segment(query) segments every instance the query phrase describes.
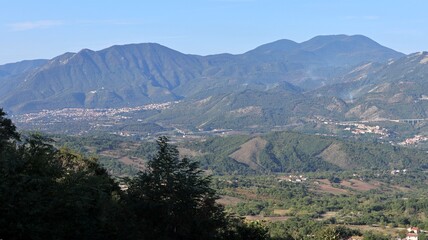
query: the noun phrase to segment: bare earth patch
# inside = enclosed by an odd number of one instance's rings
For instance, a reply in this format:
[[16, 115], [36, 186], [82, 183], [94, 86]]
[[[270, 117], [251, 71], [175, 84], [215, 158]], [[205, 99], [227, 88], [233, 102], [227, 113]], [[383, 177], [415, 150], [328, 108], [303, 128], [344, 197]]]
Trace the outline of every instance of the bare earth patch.
[[140, 170], [144, 170], [145, 168], [145, 164], [143, 164], [143, 160], [140, 158], [132, 158], [125, 156], [120, 158], [119, 157], [119, 161], [127, 165], [130, 165], [135, 167], [139, 169]]
[[216, 202], [223, 205], [228, 206], [233, 206], [243, 201], [242, 199], [235, 197], [230, 196], [222, 195]]
[[178, 148], [179, 153], [181, 157], [196, 157], [204, 155], [200, 152], [196, 151], [186, 148]]
[[109, 150], [105, 150], [101, 152], [100, 151], [99, 155], [106, 156], [106, 157], [119, 158], [120, 156], [120, 155], [117, 151]]
[[126, 165], [129, 165], [134, 167], [141, 171], [145, 170], [146, 169], [145, 162], [142, 158], [132, 157], [130, 157], [126, 155], [121, 154], [119, 151], [110, 150], [106, 150], [101, 152], [100, 151], [99, 155], [107, 157], [115, 158], [116, 159], [120, 162]]
[[244, 199], [253, 200], [270, 200], [273, 198], [265, 196], [256, 194], [254, 191], [256, 191], [256, 189], [253, 190], [249, 189], [239, 189], [239, 188], [235, 190], [235, 192], [242, 196]]
[[317, 182], [319, 183], [314, 190], [315, 192], [326, 193], [330, 193], [336, 195], [347, 194], [351, 193], [349, 191], [344, 189], [333, 187], [329, 181], [330, 180], [324, 179], [318, 179]]
[[319, 155], [323, 160], [338, 166], [343, 169], [349, 169], [353, 167], [348, 163], [348, 157], [346, 153], [342, 150], [340, 144], [334, 143], [328, 147], [320, 154]]
[[257, 170], [258, 170], [263, 167], [262, 166], [258, 164], [259, 153], [264, 149], [267, 143], [267, 141], [259, 137], [256, 137], [241, 145], [240, 149], [231, 154], [230, 157], [234, 159], [239, 162], [243, 163], [247, 165], [252, 169]]
[[278, 215], [282, 215], [280, 216], [286, 215], [292, 212], [288, 209], [274, 209], [273, 212], [273, 214]]
[[333, 211], [329, 211], [323, 214], [321, 214], [320, 218], [317, 218], [314, 220], [318, 221], [322, 221], [327, 219], [332, 218], [337, 216], [338, 212]]
[[345, 187], [347, 187], [357, 191], [368, 191], [374, 189], [376, 189], [380, 186], [366, 182], [364, 182], [360, 180], [354, 179], [352, 179], [347, 181], [343, 181], [339, 184]]
[[271, 222], [284, 221], [289, 219], [290, 217], [283, 216], [277, 217], [266, 217], [258, 215], [253, 216], [249, 215], [244, 217], [246, 218], [245, 219], [249, 221], [266, 221]]
[[385, 234], [390, 234], [392, 233], [397, 234], [401, 231], [405, 230], [404, 228], [400, 228], [382, 227], [378, 226], [360, 225], [346, 225], [346, 227], [348, 227], [352, 229], [357, 229], [363, 232], [370, 231], [379, 232]]
[[392, 187], [397, 190], [401, 191], [402, 192], [408, 192], [412, 190], [412, 189], [405, 187], [397, 185], [393, 185]]
[[326, 218], [327, 220], [327, 218], [336, 217], [336, 216], [338, 212], [333, 211], [329, 211], [321, 215], [322, 218]]

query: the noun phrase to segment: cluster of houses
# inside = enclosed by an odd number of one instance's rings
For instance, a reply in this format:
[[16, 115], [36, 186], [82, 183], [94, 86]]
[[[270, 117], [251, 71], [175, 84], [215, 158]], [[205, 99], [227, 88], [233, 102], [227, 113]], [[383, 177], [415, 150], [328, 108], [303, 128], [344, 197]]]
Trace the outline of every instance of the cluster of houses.
[[134, 107], [114, 108], [102, 108], [98, 109], [82, 108], [66, 108], [54, 110], [43, 110], [39, 112], [23, 114], [14, 116], [17, 122], [28, 123], [47, 118], [51, 119], [51, 121], [62, 121], [65, 119], [81, 120], [82, 119], [86, 120], [91, 119], [97, 119], [102, 117], [107, 118], [113, 118], [117, 120], [117, 118], [128, 118], [123, 116], [120, 116], [120, 114], [133, 112], [145, 110], [161, 110], [165, 109], [170, 108], [172, 104], [178, 103], [179, 101], [171, 102], [153, 104], [149, 104], [141, 106]]
[[[350, 132], [356, 135], [370, 133], [379, 135], [384, 136], [389, 136], [388, 132], [384, 129], [379, 126], [369, 126], [364, 124], [359, 123], [355, 123], [351, 124], [345, 124], [349, 126], [344, 129], [346, 131], [352, 131]], [[339, 124], [342, 125], [344, 124]]]
[[357, 135], [364, 134], [368, 134], [368, 133], [380, 135], [383, 137], [388, 137], [389, 135], [387, 129], [385, 129], [377, 125], [375, 126], [371, 126], [356, 122], [336, 122], [324, 119], [325, 118], [317, 117], [317, 120], [322, 122], [324, 124], [328, 125], [332, 125], [345, 126], [344, 130], [347, 131], [351, 131], [351, 133]]
[[419, 135], [416, 135], [412, 138], [408, 138], [404, 140], [405, 141], [398, 143], [401, 145], [414, 145], [422, 141], [427, 141], [428, 139], [428, 137]]
[[279, 178], [278, 182], [289, 181], [287, 182], [300, 183], [304, 182], [308, 179], [302, 175], [287, 175], [289, 176], [285, 176], [279, 177]]
[[404, 176], [407, 172], [407, 169], [404, 169], [400, 170], [393, 170], [390, 172], [392, 176], [393, 175], [398, 175], [403, 174]]

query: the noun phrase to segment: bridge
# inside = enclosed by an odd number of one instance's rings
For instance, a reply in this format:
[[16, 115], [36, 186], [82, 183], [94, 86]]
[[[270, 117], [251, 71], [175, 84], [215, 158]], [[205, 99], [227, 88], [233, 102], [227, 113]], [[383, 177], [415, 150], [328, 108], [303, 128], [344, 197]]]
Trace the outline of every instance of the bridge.
[[412, 125], [416, 125], [418, 123], [423, 122], [428, 120], [428, 119], [397, 119], [399, 120], [395, 120], [399, 122], [410, 123]]
[[350, 124], [367, 123], [378, 122], [387, 121], [405, 123], [410, 123], [411, 125], [415, 125], [418, 123], [424, 122], [428, 121], [428, 117], [427, 119], [418, 119], [414, 118], [416, 119], [382, 119], [370, 120], [352, 121], [345, 121], [340, 123]]

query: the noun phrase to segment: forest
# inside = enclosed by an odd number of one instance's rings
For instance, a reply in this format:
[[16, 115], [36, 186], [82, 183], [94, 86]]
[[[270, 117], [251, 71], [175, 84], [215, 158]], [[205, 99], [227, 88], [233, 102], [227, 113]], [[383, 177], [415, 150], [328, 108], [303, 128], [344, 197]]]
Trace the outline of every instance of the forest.
[[[339, 184], [348, 181], [350, 172], [329, 172], [308, 174], [308, 178], [315, 179], [320, 182], [344, 190], [345, 194], [331, 195], [314, 190], [312, 185], [281, 181], [281, 176], [272, 173], [265, 175], [210, 175], [200, 167], [199, 162], [186, 157], [181, 157], [178, 148], [165, 137], [159, 137], [155, 144], [138, 147], [139, 152], [156, 150], [153, 154], [146, 154], [149, 158], [144, 169], [132, 176], [126, 177], [113, 176], [99, 163], [98, 159], [65, 147], [59, 147], [52, 139], [40, 134], [20, 134], [13, 123], [0, 108], [0, 239], [256, 239], [295, 239], [347, 239], [352, 236], [360, 236], [364, 239], [388, 239], [405, 233], [388, 233], [384, 231], [374, 231], [353, 227], [357, 225], [378, 225], [386, 229], [416, 225], [427, 228], [428, 205], [425, 189], [412, 191], [426, 184], [427, 178], [422, 174], [414, 174], [392, 179], [386, 175], [372, 176], [372, 172], [361, 173], [360, 178], [377, 178], [381, 182], [396, 181], [416, 185], [409, 188], [413, 197], [409, 199], [403, 192], [397, 191], [386, 194], [388, 186], [366, 192], [351, 191]], [[287, 221], [269, 221], [262, 217], [282, 217]], [[240, 200], [232, 204], [224, 201], [228, 197]], [[100, 144], [115, 145], [115, 139]], [[330, 212], [335, 212], [335, 216], [326, 216]], [[421, 234], [419, 239], [424, 239], [425, 235]]]
[[119, 185], [94, 158], [88, 158], [67, 149], [57, 149], [51, 144], [51, 140], [39, 135], [24, 136], [19, 134], [10, 119], [6, 119], [4, 111], [0, 111], [0, 239], [7, 239], [268, 239], [267, 230], [261, 225], [245, 222], [240, 218], [225, 212], [223, 206], [216, 203], [217, 194], [210, 186], [210, 177], [203, 175], [197, 162], [178, 158], [178, 150], [164, 138], [158, 138], [158, 153], [148, 164], [148, 169], [132, 179], [124, 179], [125, 188], [121, 189]]

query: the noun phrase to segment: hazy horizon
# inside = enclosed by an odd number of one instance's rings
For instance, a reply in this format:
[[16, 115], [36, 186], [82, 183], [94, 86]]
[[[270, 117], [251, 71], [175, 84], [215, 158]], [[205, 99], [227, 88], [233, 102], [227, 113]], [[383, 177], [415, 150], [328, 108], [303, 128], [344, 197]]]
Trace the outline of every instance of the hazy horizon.
[[0, 57], [0, 64], [3, 64], [33, 59], [49, 59], [66, 52], [77, 52], [82, 49], [100, 50], [110, 46], [134, 43], [155, 42], [187, 54], [207, 55], [222, 53], [238, 54], [252, 49], [260, 45], [282, 39], [287, 39], [302, 42], [319, 35], [334, 35], [339, 34], [354, 35], [359, 34], [364, 35], [385, 46], [407, 54], [420, 51], [428, 50], [425, 40], [428, 39], [428, 30], [425, 30], [428, 20], [424, 13], [428, 3], [420, 0], [409, 3], [401, 1], [342, 1], [336, 0], [327, 2], [307, 1], [218, 0], [194, 1], [161, 1], [149, 2], [129, 1], [125, 4], [117, 2], [86, 2], [79, 0], [62, 2], [46, 1], [40, 2], [24, 1], [3, 3], [0, 18], [0, 31], [2, 35]]

